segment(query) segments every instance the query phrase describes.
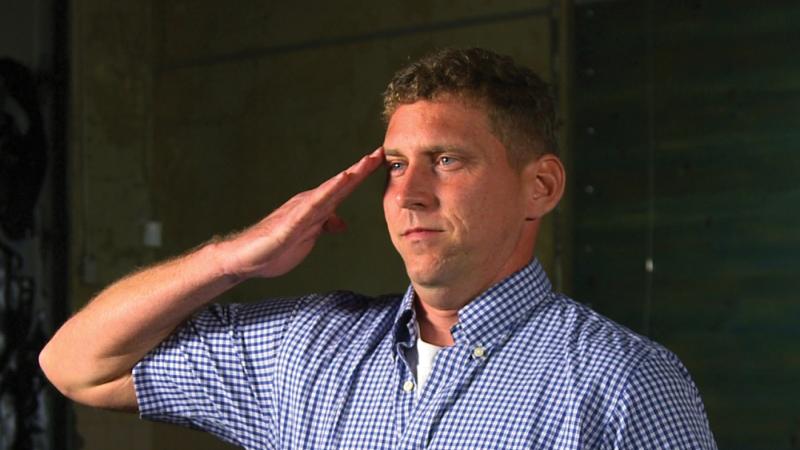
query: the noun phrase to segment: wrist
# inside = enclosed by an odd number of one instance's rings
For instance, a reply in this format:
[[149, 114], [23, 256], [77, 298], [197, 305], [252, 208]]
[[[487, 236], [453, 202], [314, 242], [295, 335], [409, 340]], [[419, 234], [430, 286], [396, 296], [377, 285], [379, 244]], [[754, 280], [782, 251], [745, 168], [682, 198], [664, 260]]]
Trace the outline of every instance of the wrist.
[[215, 238], [199, 250], [199, 256], [211, 266], [215, 278], [219, 279], [233, 286], [247, 279], [242, 270], [239, 270], [235, 254], [230, 247], [231, 242]]

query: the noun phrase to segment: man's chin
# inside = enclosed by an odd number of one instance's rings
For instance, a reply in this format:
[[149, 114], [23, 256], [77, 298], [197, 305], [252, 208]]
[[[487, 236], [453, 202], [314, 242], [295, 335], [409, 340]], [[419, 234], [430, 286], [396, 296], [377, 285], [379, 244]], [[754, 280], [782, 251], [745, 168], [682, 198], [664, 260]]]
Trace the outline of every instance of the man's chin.
[[443, 264], [419, 264], [406, 267], [408, 276], [412, 283], [418, 286], [422, 286], [431, 288], [447, 286], [452, 281], [451, 271]]

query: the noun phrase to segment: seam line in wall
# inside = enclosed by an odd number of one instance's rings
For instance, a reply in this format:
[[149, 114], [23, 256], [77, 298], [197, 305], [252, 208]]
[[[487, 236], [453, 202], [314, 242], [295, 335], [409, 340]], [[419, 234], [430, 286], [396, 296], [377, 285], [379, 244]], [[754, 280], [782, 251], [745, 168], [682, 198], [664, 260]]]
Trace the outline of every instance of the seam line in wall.
[[204, 57], [180, 59], [173, 62], [161, 65], [157, 70], [161, 73], [194, 67], [216, 65], [235, 61], [256, 59], [279, 54], [336, 46], [353, 44], [375, 40], [388, 39], [422, 33], [477, 26], [506, 21], [519, 20], [537, 16], [549, 16], [551, 12], [550, 4], [542, 7], [504, 12], [410, 26], [393, 28], [366, 33], [313, 39], [306, 41], [253, 48], [243, 50]]

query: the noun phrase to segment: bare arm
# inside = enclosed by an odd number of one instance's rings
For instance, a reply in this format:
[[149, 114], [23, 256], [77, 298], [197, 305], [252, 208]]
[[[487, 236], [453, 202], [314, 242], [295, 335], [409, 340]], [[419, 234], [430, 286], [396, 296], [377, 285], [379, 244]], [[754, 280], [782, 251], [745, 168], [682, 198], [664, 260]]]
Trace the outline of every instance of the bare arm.
[[131, 372], [134, 365], [193, 313], [241, 281], [254, 277], [275, 277], [289, 272], [307, 256], [322, 231], [342, 231], [345, 225], [335, 214], [335, 209], [383, 160], [382, 149], [378, 149], [349, 168], [314, 189], [297, 195], [257, 224], [226, 240], [209, 244], [196, 251], [126, 277], [107, 288], [59, 329], [40, 354], [40, 365], [51, 382], [65, 395], [78, 402], [97, 407], [135, 411], [137, 407]]

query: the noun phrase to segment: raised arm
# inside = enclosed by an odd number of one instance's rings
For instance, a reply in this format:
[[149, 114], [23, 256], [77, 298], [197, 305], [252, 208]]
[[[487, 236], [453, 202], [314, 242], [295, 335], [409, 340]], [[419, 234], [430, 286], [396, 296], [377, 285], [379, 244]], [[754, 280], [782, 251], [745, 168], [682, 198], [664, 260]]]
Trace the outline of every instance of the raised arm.
[[321, 233], [343, 231], [344, 223], [336, 216], [335, 209], [369, 174], [382, 164], [383, 155], [380, 147], [349, 168], [312, 190], [298, 194], [257, 224], [227, 239], [210, 243], [193, 252], [128, 276], [108, 287], [60, 328], [40, 354], [40, 365], [51, 382], [65, 395], [78, 402], [102, 408], [135, 411], [137, 407], [131, 372], [134, 365], [193, 313], [241, 281], [254, 277], [275, 277], [289, 272], [307, 256]]

